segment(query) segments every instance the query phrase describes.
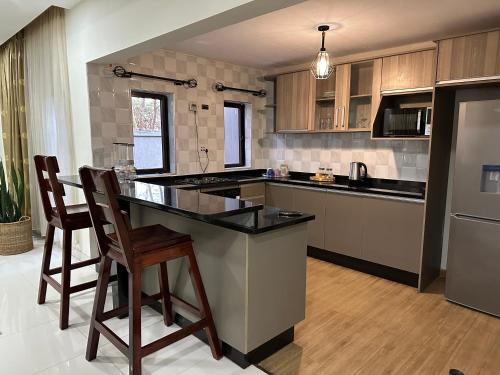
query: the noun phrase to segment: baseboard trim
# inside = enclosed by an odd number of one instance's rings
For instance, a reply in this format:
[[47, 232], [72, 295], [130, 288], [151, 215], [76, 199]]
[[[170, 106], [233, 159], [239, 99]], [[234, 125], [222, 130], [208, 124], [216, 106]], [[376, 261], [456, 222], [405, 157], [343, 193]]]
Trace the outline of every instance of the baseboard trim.
[[366, 273], [403, 284], [417, 288], [419, 276], [418, 274], [371, 262], [355, 258], [341, 254], [309, 246], [308, 245], [307, 255], [314, 258]]
[[[291, 327], [248, 353], [245, 354], [224, 342], [222, 342], [222, 349], [224, 356], [229, 359], [240, 367], [244, 369], [253, 364], [257, 364], [290, 343], [294, 341], [294, 327]], [[182, 327], [192, 324], [192, 322], [178, 313], [176, 313], [174, 319], [175, 323]], [[208, 343], [207, 337], [204, 331], [197, 331], [194, 335], [203, 342]]]
[[[248, 353], [244, 354], [230, 345], [222, 341], [222, 349], [223, 355], [243, 369], [256, 364], [262, 361], [284, 347], [285, 346], [294, 341], [294, 326], [286, 330]], [[191, 321], [175, 311], [174, 322], [181, 327], [185, 327], [193, 323]], [[194, 333], [195, 338], [196, 337], [208, 345], [208, 340], [205, 331], [201, 330]], [[155, 302], [149, 305], [149, 306], [162, 315], [162, 308], [160, 302]]]

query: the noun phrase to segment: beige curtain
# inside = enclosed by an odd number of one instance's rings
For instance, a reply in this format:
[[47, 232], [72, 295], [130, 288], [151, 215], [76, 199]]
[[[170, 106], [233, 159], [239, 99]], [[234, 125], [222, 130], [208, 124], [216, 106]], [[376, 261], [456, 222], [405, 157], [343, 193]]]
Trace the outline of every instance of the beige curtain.
[[7, 174], [10, 178], [11, 162], [17, 170], [23, 169], [26, 189], [25, 190], [25, 200], [24, 215], [30, 215], [29, 170], [28, 145], [25, 106], [24, 71], [24, 35], [21, 31], [5, 43], [0, 48], [0, 104], [2, 131], [2, 136], [5, 159], [5, 164]]
[[[51, 7], [25, 28], [25, 62], [27, 122], [29, 137], [29, 143], [30, 161], [35, 154], [52, 155], [57, 156], [61, 175], [75, 174], [74, 151], [72, 145], [72, 128], [66, 46], [64, 10], [57, 7]], [[46, 225], [40, 198], [38, 185], [34, 166], [31, 171], [32, 201], [31, 211], [34, 230], [44, 233]], [[74, 199], [74, 191], [65, 187], [68, 202]]]

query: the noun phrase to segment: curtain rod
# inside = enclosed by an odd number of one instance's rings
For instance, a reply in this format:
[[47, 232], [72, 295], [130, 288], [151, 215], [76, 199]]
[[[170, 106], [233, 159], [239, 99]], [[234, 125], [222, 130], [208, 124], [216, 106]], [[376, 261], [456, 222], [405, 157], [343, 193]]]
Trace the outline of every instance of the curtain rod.
[[151, 79], [161, 80], [171, 82], [175, 85], [179, 86], [183, 86], [187, 88], [193, 88], [197, 87], [197, 80], [193, 79], [183, 80], [166, 77], [146, 74], [133, 72], [134, 71], [128, 71], [122, 66], [117, 66], [113, 68], [113, 73], [116, 77], [123, 78], [130, 78], [134, 76]]
[[227, 86], [220, 82], [216, 82], [213, 87], [215, 91], [221, 92], [227, 90], [237, 91], [240, 92], [251, 93], [253, 96], [264, 97], [267, 95], [266, 90], [263, 89], [259, 90], [252, 90], [248, 89], [238, 88]]

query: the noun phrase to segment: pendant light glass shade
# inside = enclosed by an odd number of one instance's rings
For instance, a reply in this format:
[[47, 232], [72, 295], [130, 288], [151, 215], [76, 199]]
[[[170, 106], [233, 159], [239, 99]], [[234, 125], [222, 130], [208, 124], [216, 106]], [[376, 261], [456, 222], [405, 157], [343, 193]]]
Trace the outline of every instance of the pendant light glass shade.
[[315, 60], [311, 63], [311, 69], [312, 73], [316, 79], [327, 79], [332, 73], [334, 69], [333, 65], [330, 63], [330, 59], [329, 54], [325, 51], [320, 51], [317, 56]]
[[325, 36], [325, 31], [329, 30], [329, 26], [325, 25], [320, 25], [317, 30], [322, 32], [322, 43], [321, 48], [317, 56], [311, 65], [311, 71], [313, 75], [316, 79], [327, 79], [331, 75], [334, 70], [334, 66], [330, 61], [330, 57], [324, 46]]

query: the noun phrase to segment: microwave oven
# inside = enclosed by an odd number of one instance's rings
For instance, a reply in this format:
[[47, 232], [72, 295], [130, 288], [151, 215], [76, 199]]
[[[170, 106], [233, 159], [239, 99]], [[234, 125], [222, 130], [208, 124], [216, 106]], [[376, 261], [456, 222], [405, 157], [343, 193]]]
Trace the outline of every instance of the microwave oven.
[[426, 136], [430, 135], [432, 115], [432, 107], [420, 107], [418, 108], [387, 108], [384, 110], [383, 129], [383, 136], [386, 137], [411, 136]]

